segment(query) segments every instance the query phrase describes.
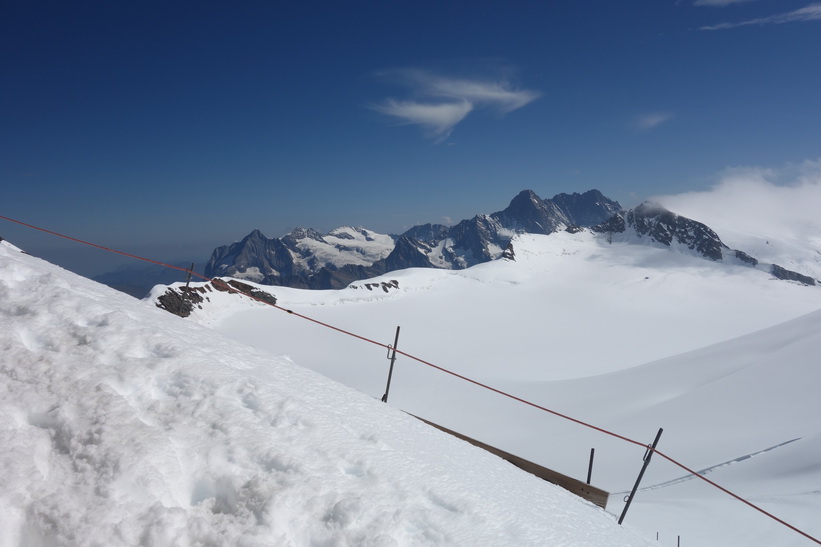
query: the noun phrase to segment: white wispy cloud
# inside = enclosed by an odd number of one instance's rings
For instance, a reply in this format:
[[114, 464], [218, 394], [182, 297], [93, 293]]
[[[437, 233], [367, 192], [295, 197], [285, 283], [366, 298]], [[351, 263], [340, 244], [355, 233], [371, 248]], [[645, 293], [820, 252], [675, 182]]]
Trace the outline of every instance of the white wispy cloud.
[[389, 99], [381, 104], [372, 106], [374, 110], [398, 119], [404, 124], [413, 124], [422, 126], [429, 136], [438, 140], [446, 138], [451, 132], [454, 126], [464, 119], [473, 108], [472, 104], [468, 101], [454, 102], [443, 102], [431, 104], [411, 101], [398, 101]]
[[732, 23], [722, 23], [715, 25], [701, 27], [701, 30], [719, 30], [752, 25], [781, 24], [796, 22], [800, 22], [821, 20], [821, 3], [813, 3], [802, 8], [788, 12], [777, 14], [771, 16]]
[[438, 142], [443, 140], [450, 135], [454, 127], [473, 111], [481, 109], [491, 109], [501, 114], [505, 114], [523, 107], [539, 97], [539, 92], [517, 88], [508, 79], [477, 79], [452, 77], [421, 69], [404, 69], [382, 72], [381, 76], [404, 86], [412, 98], [404, 100], [388, 99], [371, 107], [375, 110], [398, 120], [403, 124], [411, 124], [421, 126], [426, 134]]
[[657, 112], [655, 113], [649, 113], [638, 116], [633, 122], [633, 127], [640, 131], [648, 131], [670, 120], [675, 116], [671, 113], [663, 112]]

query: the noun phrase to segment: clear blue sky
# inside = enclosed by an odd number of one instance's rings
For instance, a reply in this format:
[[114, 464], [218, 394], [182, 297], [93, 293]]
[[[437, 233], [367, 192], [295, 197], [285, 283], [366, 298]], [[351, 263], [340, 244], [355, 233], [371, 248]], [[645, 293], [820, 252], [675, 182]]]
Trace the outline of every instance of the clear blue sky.
[[[595, 188], [629, 206], [651, 195], [704, 189], [725, 166], [776, 166], [821, 157], [821, 3], [808, 0], [562, 0], [547, 2], [364, 1], [360, 2], [189, 1], [87, 2], [6, 2], [0, 10], [0, 160], [1, 214], [99, 243], [163, 260], [206, 258], [214, 247], [240, 239], [256, 227], [272, 238], [301, 225], [325, 231], [342, 224], [361, 225], [385, 233], [397, 233], [417, 223], [454, 221], [503, 208], [518, 191], [530, 187], [543, 197]], [[93, 253], [0, 221], [0, 235], [36, 254], [87, 273], [110, 265]]]

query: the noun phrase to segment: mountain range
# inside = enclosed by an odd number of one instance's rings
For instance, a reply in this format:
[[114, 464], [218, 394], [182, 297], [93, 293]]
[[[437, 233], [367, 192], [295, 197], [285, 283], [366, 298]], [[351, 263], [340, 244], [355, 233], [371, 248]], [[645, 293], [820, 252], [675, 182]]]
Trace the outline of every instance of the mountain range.
[[583, 193], [561, 193], [544, 200], [531, 190], [524, 190], [513, 198], [507, 208], [489, 215], [480, 214], [451, 226], [436, 224], [416, 225], [400, 235], [384, 235], [363, 228], [339, 227], [324, 235], [312, 229], [298, 228], [281, 238], [268, 238], [256, 229], [237, 243], [216, 248], [205, 268], [206, 277], [232, 277], [262, 284], [312, 289], [331, 289], [344, 288], [353, 282], [408, 268], [431, 268], [459, 270], [501, 258], [515, 259], [515, 250], [510, 244], [515, 235], [524, 233], [547, 235], [563, 230], [576, 231], [587, 228], [609, 238], [628, 238], [638, 243], [664, 246], [695, 254], [710, 260], [743, 264], [766, 271], [777, 278], [815, 285], [813, 277], [772, 264], [762, 262], [741, 250], [730, 249], [711, 228], [697, 221], [678, 215], [655, 204], [645, 203], [629, 210], [594, 189]]
[[323, 235], [312, 229], [298, 228], [281, 238], [268, 239], [256, 229], [239, 242], [215, 249], [205, 269], [206, 277], [228, 276], [264, 284], [316, 289], [342, 288], [355, 281], [410, 267], [461, 269], [502, 257], [514, 235], [518, 233], [549, 234], [568, 226], [590, 226], [604, 221], [623, 208], [619, 203], [608, 198], [596, 189], [580, 194], [559, 194], [545, 201], [530, 190], [525, 190], [515, 196], [506, 209], [488, 215], [480, 214], [451, 226], [439, 224], [416, 225], [400, 235], [382, 235], [363, 228], [341, 227]]

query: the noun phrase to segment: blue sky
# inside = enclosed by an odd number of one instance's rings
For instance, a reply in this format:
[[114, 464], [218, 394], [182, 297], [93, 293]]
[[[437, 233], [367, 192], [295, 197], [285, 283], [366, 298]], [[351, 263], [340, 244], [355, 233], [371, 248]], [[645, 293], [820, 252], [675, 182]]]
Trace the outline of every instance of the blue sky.
[[[502, 209], [517, 192], [528, 187], [544, 197], [596, 188], [629, 207], [652, 195], [706, 190], [724, 169], [743, 166], [775, 167], [821, 159], [821, 2], [802, 0], [564, 0], [545, 2], [364, 1], [360, 2], [46, 2], [7, 2], [0, 10], [0, 117], [0, 214], [109, 246], [163, 260], [206, 258], [214, 247], [236, 241], [257, 227], [272, 238], [301, 225], [325, 231], [343, 224], [361, 225], [385, 233], [397, 233], [417, 223], [453, 221]], [[98, 253], [1, 221], [0, 235], [29, 251], [87, 274], [112, 265]]]

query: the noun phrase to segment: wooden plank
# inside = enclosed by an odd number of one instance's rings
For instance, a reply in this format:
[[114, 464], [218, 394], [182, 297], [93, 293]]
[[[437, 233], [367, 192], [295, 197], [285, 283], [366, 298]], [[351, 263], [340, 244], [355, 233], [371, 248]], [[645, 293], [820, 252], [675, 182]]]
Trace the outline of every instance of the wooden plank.
[[605, 510], [609, 493], [584, 482], [562, 474], [507, 452], [471, 438], [424, 419], [414, 416], [421, 421], [444, 432], [485, 450], [507, 461], [513, 465], [546, 481], [561, 487]]

